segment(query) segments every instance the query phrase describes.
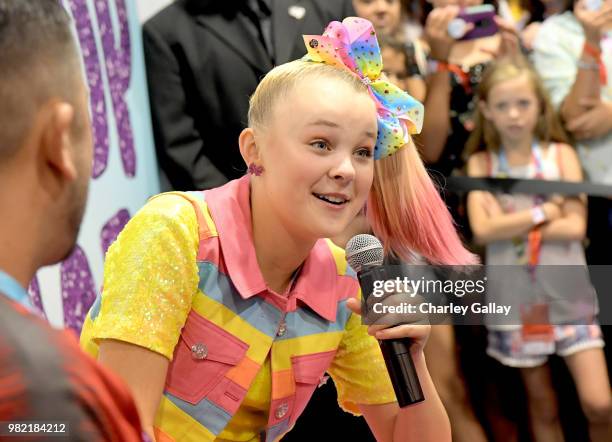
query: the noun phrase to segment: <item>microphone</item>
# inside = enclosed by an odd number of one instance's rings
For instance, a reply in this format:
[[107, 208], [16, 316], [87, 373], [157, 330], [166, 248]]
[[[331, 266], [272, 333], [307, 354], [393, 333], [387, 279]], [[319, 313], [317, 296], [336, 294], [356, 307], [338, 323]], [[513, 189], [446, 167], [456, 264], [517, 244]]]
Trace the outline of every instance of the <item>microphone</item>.
[[[391, 381], [400, 407], [411, 405], [425, 400], [412, 357], [410, 353], [411, 339], [385, 339], [379, 341], [380, 346]], [[366, 234], [359, 234], [350, 239], [346, 246], [346, 258], [349, 264], [357, 273], [364, 301], [368, 302], [367, 297], [372, 293], [375, 280], [386, 280], [386, 273], [382, 266], [384, 257], [382, 244], [375, 236]]]

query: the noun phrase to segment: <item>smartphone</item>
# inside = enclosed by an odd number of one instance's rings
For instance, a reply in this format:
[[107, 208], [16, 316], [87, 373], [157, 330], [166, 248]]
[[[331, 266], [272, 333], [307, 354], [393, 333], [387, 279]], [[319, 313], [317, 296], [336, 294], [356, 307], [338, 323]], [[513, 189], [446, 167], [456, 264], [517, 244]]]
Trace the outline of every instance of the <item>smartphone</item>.
[[[458, 40], [470, 40], [495, 35], [498, 31], [498, 27], [494, 19], [495, 13], [495, 9], [493, 5], [486, 4], [477, 6], [469, 7], [462, 10], [458, 15], [449, 25], [449, 34]], [[462, 31], [469, 22], [474, 25], [473, 29], [466, 33]]]

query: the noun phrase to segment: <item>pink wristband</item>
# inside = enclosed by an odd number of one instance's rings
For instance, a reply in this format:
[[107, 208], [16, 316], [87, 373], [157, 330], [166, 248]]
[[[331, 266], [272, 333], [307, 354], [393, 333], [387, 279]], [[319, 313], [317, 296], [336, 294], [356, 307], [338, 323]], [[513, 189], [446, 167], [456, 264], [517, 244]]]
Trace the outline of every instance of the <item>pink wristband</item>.
[[539, 205], [534, 207], [531, 210], [532, 217], [532, 221], [534, 226], [538, 226], [546, 222], [547, 218], [542, 206]]

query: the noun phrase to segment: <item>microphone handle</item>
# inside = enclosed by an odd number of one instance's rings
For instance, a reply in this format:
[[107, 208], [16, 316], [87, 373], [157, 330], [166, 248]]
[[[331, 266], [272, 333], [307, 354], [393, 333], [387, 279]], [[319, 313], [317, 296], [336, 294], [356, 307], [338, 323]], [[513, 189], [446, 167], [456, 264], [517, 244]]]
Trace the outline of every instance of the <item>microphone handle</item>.
[[[389, 339], [379, 341], [381, 349], [392, 384], [400, 407], [404, 407], [425, 400], [410, 351], [411, 339]], [[362, 292], [363, 299], [365, 303], [371, 294], [375, 281], [385, 281], [390, 278], [384, 266], [372, 266], [361, 271], [357, 274]]]
[[425, 400], [422, 390], [410, 351], [411, 339], [388, 339], [379, 341], [381, 349], [394, 390], [400, 407], [411, 405]]

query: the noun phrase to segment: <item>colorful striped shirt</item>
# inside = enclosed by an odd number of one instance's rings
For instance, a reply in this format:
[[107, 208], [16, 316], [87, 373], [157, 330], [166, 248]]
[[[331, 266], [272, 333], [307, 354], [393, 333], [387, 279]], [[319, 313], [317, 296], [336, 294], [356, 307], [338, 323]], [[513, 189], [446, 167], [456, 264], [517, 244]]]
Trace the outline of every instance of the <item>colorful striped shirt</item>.
[[138, 345], [159, 353], [171, 360], [163, 396], [155, 424], [158, 440], [226, 440], [236, 441], [277, 440], [292, 427], [327, 371], [336, 383], [340, 406], [358, 415], [358, 404], [381, 404], [396, 401], [378, 344], [358, 318], [346, 306], [346, 299], [358, 296], [359, 288], [354, 272], [347, 265], [343, 251], [327, 240], [319, 240], [308, 255], [287, 295], [278, 295], [268, 288], [259, 269], [252, 238], [248, 176], [219, 188], [203, 192], [164, 194], [153, 199], [130, 221], [108, 252], [105, 267], [104, 290], [87, 317], [81, 340], [83, 346], [95, 356], [100, 339], [116, 339]]

